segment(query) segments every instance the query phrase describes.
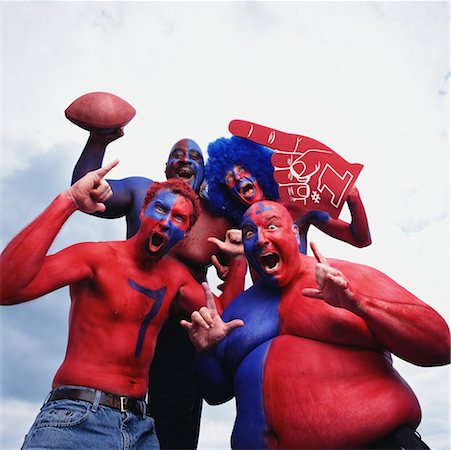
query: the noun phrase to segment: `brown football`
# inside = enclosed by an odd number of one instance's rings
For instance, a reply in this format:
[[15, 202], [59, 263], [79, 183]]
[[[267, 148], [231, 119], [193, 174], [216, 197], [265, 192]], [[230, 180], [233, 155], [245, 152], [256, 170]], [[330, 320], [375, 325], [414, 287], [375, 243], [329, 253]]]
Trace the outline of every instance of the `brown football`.
[[113, 94], [104, 92], [93, 92], [84, 95], [78, 98], [71, 103], [65, 111], [65, 116], [72, 122], [80, 127], [89, 131], [100, 129], [113, 130], [125, 126], [136, 115], [136, 110], [127, 102], [121, 98]]

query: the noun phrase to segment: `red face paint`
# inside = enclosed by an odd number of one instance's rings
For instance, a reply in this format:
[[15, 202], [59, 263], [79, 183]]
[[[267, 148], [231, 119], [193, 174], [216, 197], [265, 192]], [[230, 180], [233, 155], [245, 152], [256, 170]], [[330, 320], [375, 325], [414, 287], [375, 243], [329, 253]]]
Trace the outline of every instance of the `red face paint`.
[[241, 226], [243, 233], [243, 242], [247, 259], [262, 278], [278, 286], [284, 286], [294, 279], [299, 273], [300, 268], [299, 249], [299, 241], [297, 240], [291, 217], [284, 207], [274, 202], [264, 201], [251, 206], [244, 216]]

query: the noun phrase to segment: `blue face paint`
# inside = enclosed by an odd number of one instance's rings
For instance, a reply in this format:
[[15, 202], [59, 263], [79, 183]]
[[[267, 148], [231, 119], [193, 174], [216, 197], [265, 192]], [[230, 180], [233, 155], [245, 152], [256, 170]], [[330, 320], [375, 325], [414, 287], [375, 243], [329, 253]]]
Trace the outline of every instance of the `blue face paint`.
[[273, 277], [269, 275], [263, 270], [259, 261], [259, 257], [261, 253], [259, 229], [258, 228], [251, 216], [246, 213], [242, 220], [241, 227], [243, 233], [242, 237], [245, 255], [250, 265], [251, 265], [261, 278], [271, 281]]
[[171, 150], [166, 166], [166, 175], [168, 179], [173, 178], [177, 178], [187, 182], [196, 192], [198, 192], [203, 181], [205, 174], [204, 161], [202, 152], [198, 144], [190, 139], [182, 139], [175, 144]]
[[264, 198], [263, 193], [255, 176], [250, 172], [241, 164], [236, 164], [227, 170], [224, 176], [224, 181], [227, 188], [235, 199], [246, 205], [250, 205], [262, 200]]
[[[150, 239], [153, 240], [155, 235], [164, 236], [166, 243], [154, 252], [166, 254], [172, 247], [185, 237], [186, 231], [189, 225], [189, 214], [190, 216], [189, 204], [185, 198], [166, 189], [163, 189], [157, 193], [144, 212], [144, 216], [151, 220], [150, 225], [152, 232]], [[154, 247], [159, 247], [156, 243]]]

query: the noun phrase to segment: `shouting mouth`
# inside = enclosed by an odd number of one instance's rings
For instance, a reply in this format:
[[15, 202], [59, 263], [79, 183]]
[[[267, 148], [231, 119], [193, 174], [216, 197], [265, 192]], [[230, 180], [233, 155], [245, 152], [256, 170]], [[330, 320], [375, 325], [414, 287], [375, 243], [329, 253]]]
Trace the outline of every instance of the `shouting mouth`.
[[249, 182], [245, 182], [241, 184], [239, 188], [239, 192], [242, 197], [246, 199], [249, 199], [253, 197], [255, 192], [254, 186], [253, 183]]
[[164, 234], [158, 232], [154, 232], [150, 238], [149, 240], [149, 244], [148, 248], [151, 253], [156, 253], [162, 249], [162, 248], [165, 244], [167, 240], [167, 236]]
[[271, 274], [276, 273], [280, 266], [280, 258], [278, 254], [274, 252], [267, 252], [260, 255], [259, 258], [260, 263], [263, 269], [267, 274]]
[[192, 168], [188, 166], [184, 165], [177, 169], [176, 173], [177, 177], [184, 180], [184, 181], [188, 181], [194, 176], [194, 172]]

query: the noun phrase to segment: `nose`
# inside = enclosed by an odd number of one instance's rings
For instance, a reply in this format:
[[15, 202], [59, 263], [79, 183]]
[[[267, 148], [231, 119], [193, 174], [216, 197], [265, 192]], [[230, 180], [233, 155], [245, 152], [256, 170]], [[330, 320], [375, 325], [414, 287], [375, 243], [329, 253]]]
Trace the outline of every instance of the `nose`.
[[259, 230], [257, 234], [257, 236], [256, 245], [260, 248], [262, 248], [269, 244], [265, 231], [261, 230]]
[[161, 220], [160, 225], [161, 230], [164, 231], [168, 231], [170, 227], [169, 220], [169, 216], [166, 216], [165, 218]]

